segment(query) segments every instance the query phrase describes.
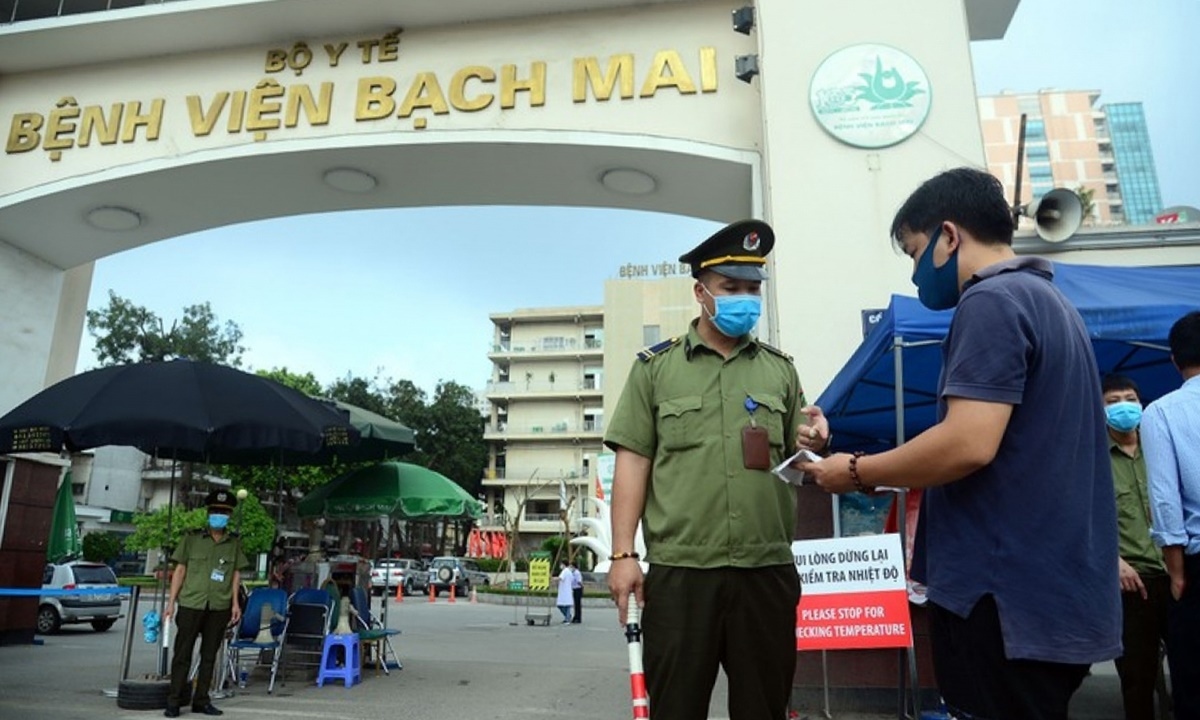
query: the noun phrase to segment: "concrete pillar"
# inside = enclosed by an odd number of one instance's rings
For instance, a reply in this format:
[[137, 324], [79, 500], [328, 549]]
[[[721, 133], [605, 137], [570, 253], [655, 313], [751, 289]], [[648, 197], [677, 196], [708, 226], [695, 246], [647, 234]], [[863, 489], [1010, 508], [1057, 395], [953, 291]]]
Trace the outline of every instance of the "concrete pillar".
[[[787, 271], [772, 274], [778, 309], [778, 343], [794, 356], [809, 399], [815, 400], [862, 340], [860, 310], [886, 307], [892, 293], [913, 294], [910, 261], [892, 248], [888, 233], [893, 215], [905, 198], [924, 180], [942, 170], [963, 165], [986, 167], [977, 113], [964, 0], [928, 0], [920, 4], [918, 23], [912, 4], [854, 0], [822, 5], [819, 16], [810, 4], [786, 0], [756, 0], [760, 60], [764, 149], [762, 192], [766, 214], [776, 231], [775, 265]], [[838, 142], [817, 123], [809, 104], [811, 76], [824, 59], [839, 49], [863, 43], [887, 44], [912, 56], [928, 75], [933, 100], [928, 117], [918, 133], [897, 145], [880, 149], [862, 149]], [[838, 711], [895, 709], [900, 654], [893, 650], [831, 651], [826, 657], [832, 704]], [[803, 707], [819, 707], [825, 673], [820, 652], [799, 653], [793, 699]], [[807, 492], [797, 524], [797, 537], [827, 537], [831, 531], [829, 497]], [[924, 693], [932, 693], [933, 678], [924, 615], [914, 614], [919, 679]]]
[[[891, 293], [914, 294], [907, 260], [892, 250], [887, 233], [895, 211], [916, 185], [941, 170], [964, 165], [986, 167], [977, 113], [963, 0], [926, 0], [917, 11], [912, 4], [854, 0], [822, 5], [818, 13], [811, 4], [785, 0], [756, 0], [761, 74], [756, 80], [762, 93], [764, 152], [762, 189], [765, 209], [778, 235], [774, 263], [787, 272], [773, 275], [779, 313], [779, 344], [794, 356], [810, 400], [816, 398], [861, 341], [860, 310], [886, 306]], [[922, 66], [931, 84], [932, 106], [924, 126], [911, 138], [886, 149], [866, 150], [845, 145], [823, 131], [809, 107], [809, 87], [814, 71], [826, 57], [843, 47], [865, 43], [887, 44], [908, 54]]]
[[5, 369], [0, 375], [0, 414], [7, 412], [48, 385], [74, 374], [80, 346], [92, 272], [92, 263], [64, 271], [0, 240], [0, 367]]

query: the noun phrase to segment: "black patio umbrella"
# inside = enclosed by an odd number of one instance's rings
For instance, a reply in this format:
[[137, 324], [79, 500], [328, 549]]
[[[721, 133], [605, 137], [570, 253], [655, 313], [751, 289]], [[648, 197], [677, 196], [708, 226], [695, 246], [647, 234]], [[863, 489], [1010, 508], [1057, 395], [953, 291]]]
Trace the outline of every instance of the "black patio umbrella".
[[[348, 414], [270, 379], [212, 363], [178, 360], [107, 367], [70, 377], [38, 393], [0, 419], [0, 453], [76, 451], [109, 445], [132, 446], [146, 453], [175, 460], [231, 464], [303, 464], [322, 451], [357, 444], [360, 434], [349, 422]], [[169, 538], [174, 500], [174, 462], [166, 532]], [[164, 641], [159, 658], [159, 673], [166, 674], [167, 649]], [[160, 591], [160, 614], [165, 593]]]
[[74, 451], [109, 445], [131, 446], [163, 458], [229, 464], [301, 464], [324, 449], [354, 446], [360, 436], [346, 413], [272, 380], [217, 364], [185, 360], [113, 366], [81, 373], [45, 389], [0, 418], [0, 453]]

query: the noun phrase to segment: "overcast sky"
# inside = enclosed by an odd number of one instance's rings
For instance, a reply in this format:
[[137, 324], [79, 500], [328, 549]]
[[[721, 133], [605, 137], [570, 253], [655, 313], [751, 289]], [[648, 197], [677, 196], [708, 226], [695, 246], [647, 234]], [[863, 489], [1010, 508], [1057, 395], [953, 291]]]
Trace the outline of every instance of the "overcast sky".
[[[555, 208], [440, 208], [357, 212], [259, 222], [198, 233], [131, 250], [96, 262], [89, 308], [105, 306], [109, 289], [171, 321], [189, 304], [209, 301], [220, 320], [234, 320], [245, 333], [245, 363], [253, 369], [285, 366], [296, 372], [312, 372], [325, 384], [345, 375], [408, 379], [431, 391], [439, 379], [450, 379], [480, 389], [489, 376], [490, 313], [525, 307], [601, 304], [604, 279], [615, 277], [623, 262], [651, 263], [673, 258], [717, 227], [708, 221], [638, 212]], [[1200, 24], [1200, 3], [1195, 0], [1022, 0], [1006, 39], [973, 44], [974, 70], [979, 94], [1047, 88], [1100, 90], [1100, 102], [1143, 101], [1165, 205], [1200, 204], [1200, 143], [1195, 130], [1200, 104], [1195, 81], [1195, 40]], [[91, 339], [85, 331], [79, 370], [95, 367]], [[432, 263], [424, 252], [447, 259]]]

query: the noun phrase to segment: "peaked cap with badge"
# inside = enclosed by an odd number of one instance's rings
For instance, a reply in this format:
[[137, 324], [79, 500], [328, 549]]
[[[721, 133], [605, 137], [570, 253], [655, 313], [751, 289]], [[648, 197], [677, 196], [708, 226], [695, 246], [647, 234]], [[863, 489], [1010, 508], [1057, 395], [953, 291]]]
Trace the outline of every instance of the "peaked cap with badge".
[[688, 263], [691, 267], [693, 277], [698, 277], [702, 271], [709, 270], [728, 277], [741, 280], [760, 281], [768, 279], [765, 271], [766, 257], [771, 251], [775, 242], [774, 232], [768, 224], [760, 220], [743, 220], [729, 224], [680, 257], [678, 261]]
[[210, 492], [207, 497], [206, 502], [207, 508], [211, 510], [227, 510], [231, 512], [236, 506], [238, 501], [234, 493], [225, 489], [218, 489]]

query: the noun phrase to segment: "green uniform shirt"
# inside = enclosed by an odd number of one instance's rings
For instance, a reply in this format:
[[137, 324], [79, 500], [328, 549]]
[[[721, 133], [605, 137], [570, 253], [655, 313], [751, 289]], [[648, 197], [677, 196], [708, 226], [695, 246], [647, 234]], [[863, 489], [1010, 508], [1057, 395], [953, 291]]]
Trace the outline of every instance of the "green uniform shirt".
[[197, 530], [184, 535], [180, 544], [172, 555], [172, 561], [186, 566], [186, 575], [177, 600], [181, 606], [200, 610], [207, 609], [222, 610], [231, 608], [234, 570], [247, 570], [251, 565], [242, 550], [240, 541], [227, 531], [218, 543], [207, 530]]
[[1118, 443], [1110, 437], [1109, 445], [1116, 499], [1120, 557], [1132, 566], [1139, 574], [1162, 575], [1166, 573], [1161, 551], [1153, 542], [1150, 535], [1150, 508], [1147, 486], [1147, 474], [1144, 457], [1139, 446], [1135, 456], [1131, 457], [1122, 451]]
[[696, 568], [768, 566], [793, 563], [790, 546], [794, 536], [795, 495], [791, 487], [766, 470], [748, 470], [743, 466], [742, 429], [750, 424], [751, 416], [744, 404], [748, 395], [759, 406], [754, 415], [755, 422], [768, 430], [772, 467], [783, 461], [793, 445], [799, 410], [804, 403], [798, 376], [790, 358], [750, 338], [742, 339], [727, 360], [704, 344], [693, 323], [685, 337], [644, 351], [635, 362], [606, 434], [605, 443], [653, 459], [642, 521], [649, 563]]

